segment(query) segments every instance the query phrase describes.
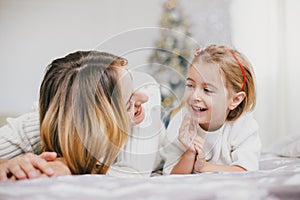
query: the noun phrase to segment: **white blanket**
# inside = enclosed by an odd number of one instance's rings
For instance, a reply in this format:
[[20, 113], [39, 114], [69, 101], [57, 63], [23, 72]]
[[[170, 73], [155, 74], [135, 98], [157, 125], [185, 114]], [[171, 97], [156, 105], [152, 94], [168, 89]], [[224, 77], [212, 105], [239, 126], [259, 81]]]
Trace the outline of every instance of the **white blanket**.
[[100, 175], [82, 175], [47, 178], [32, 180], [27, 180], [11, 183], [0, 182], [0, 199], [22, 199], [26, 200], [55, 199], [83, 199], [87, 200], [98, 199], [192, 199], [251, 199], [300, 199], [300, 158], [280, 157], [272, 155], [265, 155], [261, 157], [260, 166], [260, 170], [255, 172], [213, 173], [206, 173], [187, 175], [177, 175], [165, 176], [157, 175], [153, 177], [145, 178], [119, 178]]

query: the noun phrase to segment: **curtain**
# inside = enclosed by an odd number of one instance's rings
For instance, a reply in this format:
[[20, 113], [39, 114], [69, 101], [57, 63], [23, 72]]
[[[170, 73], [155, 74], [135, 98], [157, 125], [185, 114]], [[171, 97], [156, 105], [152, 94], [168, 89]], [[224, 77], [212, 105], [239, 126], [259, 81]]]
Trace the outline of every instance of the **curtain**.
[[264, 147], [266, 147], [281, 140], [282, 138], [300, 134], [297, 127], [299, 122], [300, 108], [299, 104], [300, 100], [299, 90], [300, 82], [298, 75], [300, 71], [298, 58], [298, 47], [300, 43], [299, 35], [300, 31], [300, 25], [299, 21], [300, 17], [300, 1], [294, 0], [232, 0], [230, 9], [231, 17], [232, 40], [235, 47], [246, 55], [250, 61], [254, 66], [254, 70], [256, 74], [257, 88], [257, 106], [255, 112], [255, 116], [260, 126], [260, 134]]

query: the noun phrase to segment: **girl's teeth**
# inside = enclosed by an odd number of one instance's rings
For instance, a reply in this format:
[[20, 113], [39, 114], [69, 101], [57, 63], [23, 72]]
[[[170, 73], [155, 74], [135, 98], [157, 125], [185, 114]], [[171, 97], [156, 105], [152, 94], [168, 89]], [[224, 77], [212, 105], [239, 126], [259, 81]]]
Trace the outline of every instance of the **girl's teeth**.
[[205, 108], [201, 108], [195, 107], [193, 106], [194, 111], [195, 110], [197, 110], [201, 112], [208, 110]]

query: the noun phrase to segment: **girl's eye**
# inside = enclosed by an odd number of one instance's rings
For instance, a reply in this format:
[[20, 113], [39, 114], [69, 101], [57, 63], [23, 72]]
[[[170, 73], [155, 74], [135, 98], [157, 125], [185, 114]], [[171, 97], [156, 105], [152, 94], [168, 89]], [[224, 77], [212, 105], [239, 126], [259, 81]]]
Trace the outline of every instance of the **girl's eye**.
[[193, 88], [193, 84], [188, 83], [187, 82], [186, 87], [191, 88]]
[[208, 88], [204, 88], [204, 91], [208, 93], [213, 93], [214, 91]]

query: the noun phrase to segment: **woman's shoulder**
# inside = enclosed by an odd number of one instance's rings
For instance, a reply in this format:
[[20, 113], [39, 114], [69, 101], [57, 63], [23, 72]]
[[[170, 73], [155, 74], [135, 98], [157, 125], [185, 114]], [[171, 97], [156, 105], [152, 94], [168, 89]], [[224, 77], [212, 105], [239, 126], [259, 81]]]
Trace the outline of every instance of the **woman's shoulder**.
[[27, 113], [14, 118], [7, 118], [7, 125], [9, 125], [13, 127], [20, 127], [26, 125], [24, 126], [31, 125], [39, 125], [39, 116], [38, 112], [29, 112], [31, 113]]

